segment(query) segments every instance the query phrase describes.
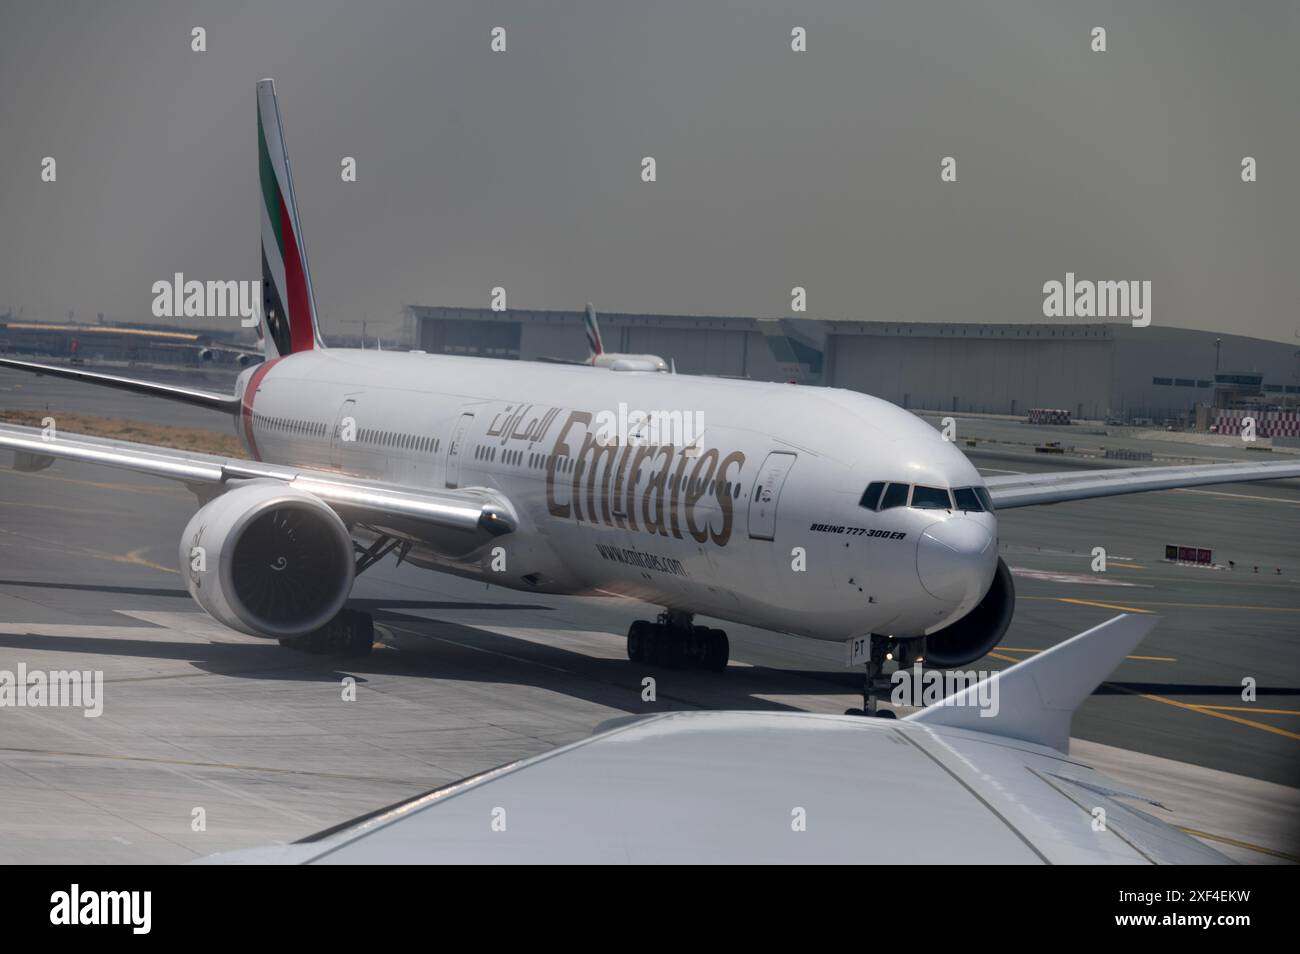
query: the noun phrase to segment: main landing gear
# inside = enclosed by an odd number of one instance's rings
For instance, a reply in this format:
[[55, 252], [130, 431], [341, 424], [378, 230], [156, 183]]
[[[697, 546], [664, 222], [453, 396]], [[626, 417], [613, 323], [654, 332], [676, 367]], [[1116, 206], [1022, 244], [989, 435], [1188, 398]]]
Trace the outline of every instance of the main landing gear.
[[344, 608], [324, 626], [308, 634], [279, 640], [280, 646], [316, 654], [330, 654], [351, 657], [361, 657], [371, 654], [374, 641], [374, 626], [372, 616], [368, 613]]
[[[321, 628], [302, 636], [279, 639], [280, 646], [316, 654], [330, 654], [348, 657], [365, 657], [373, 651], [374, 629], [373, 617], [368, 613], [344, 608]], [[357, 577], [391, 552], [398, 550], [398, 564], [402, 562], [411, 546], [410, 541], [402, 541], [381, 534], [368, 548], [354, 542], [354, 548], [357, 555], [355, 570]]]
[[729, 642], [725, 631], [692, 624], [693, 614], [671, 610], [659, 615], [657, 622], [639, 621], [633, 623], [628, 631], [627, 646], [628, 657], [633, 661], [675, 668], [689, 667], [718, 672], [725, 671], [729, 657]]
[[920, 653], [924, 644], [922, 640], [900, 641], [891, 637], [873, 634], [871, 638], [869, 661], [865, 665], [865, 675], [863, 687], [863, 707], [846, 709], [844, 714], [892, 719], [898, 718], [893, 709], [879, 708], [878, 704], [880, 696], [887, 696], [891, 688], [891, 679], [882, 672], [886, 661], [897, 660], [900, 669], [905, 669], [922, 660]]

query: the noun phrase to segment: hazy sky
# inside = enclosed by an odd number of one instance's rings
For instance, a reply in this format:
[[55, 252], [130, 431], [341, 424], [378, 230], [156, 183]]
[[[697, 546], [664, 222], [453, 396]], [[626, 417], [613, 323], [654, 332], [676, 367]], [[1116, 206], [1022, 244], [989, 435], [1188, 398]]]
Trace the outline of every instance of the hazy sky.
[[[679, 313], [789, 315], [790, 287], [807, 286], [810, 317], [894, 320], [1042, 321], [1043, 283], [1072, 271], [1084, 279], [1152, 281], [1152, 322], [1295, 341], [1300, 324], [1295, 277], [1300, 269], [1300, 3], [1168, 0], [951, 2], [630, 2], [89, 2], [0, 0], [0, 306], [37, 316], [149, 318], [152, 284], [179, 271], [198, 279], [260, 278], [254, 81], [275, 76], [325, 334], [356, 333], [355, 318], [391, 322], [406, 302], [486, 307], [492, 286], [505, 286], [512, 307]], [[657, 158], [658, 182], [640, 182], [641, 157]], [[341, 182], [341, 157], [357, 157], [358, 182]], [[507, 53], [489, 51], [491, 27], [507, 29]], [[790, 51], [791, 27], [807, 28], [808, 52]], [[57, 158], [57, 183], [40, 181], [41, 157]], [[957, 158], [957, 182], [940, 182], [941, 157]], [[1239, 163], [1257, 157], [1259, 182], [1243, 184]], [[1089, 50], [1093, 26], [1107, 28], [1107, 53]], [[190, 51], [190, 29], [207, 28], [207, 52]]]

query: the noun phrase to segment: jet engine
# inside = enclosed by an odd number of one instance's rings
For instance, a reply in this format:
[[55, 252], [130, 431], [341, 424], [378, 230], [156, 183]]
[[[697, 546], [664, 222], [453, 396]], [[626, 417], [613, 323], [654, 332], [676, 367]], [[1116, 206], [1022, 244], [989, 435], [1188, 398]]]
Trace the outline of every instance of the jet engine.
[[1014, 614], [1015, 598], [1013, 579], [1005, 561], [999, 558], [996, 572], [989, 591], [970, 613], [953, 623], [927, 636], [925, 640], [925, 662], [931, 666], [947, 668], [965, 665], [984, 656], [998, 644], [1008, 628]]
[[241, 632], [258, 637], [289, 638], [316, 631], [337, 615], [351, 591], [355, 572], [352, 539], [338, 515], [317, 497], [277, 481], [252, 481], [226, 492], [202, 507], [187, 524], [179, 548], [181, 571], [191, 596], [213, 619]]

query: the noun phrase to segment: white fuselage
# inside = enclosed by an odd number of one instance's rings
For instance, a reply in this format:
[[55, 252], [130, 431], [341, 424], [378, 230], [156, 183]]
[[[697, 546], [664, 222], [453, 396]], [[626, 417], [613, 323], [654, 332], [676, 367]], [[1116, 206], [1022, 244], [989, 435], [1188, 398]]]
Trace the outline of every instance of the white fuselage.
[[[448, 356], [329, 349], [301, 352], [242, 373], [238, 431], [254, 457], [270, 462], [335, 471], [417, 488], [485, 488], [505, 498], [517, 517], [517, 531], [470, 555], [453, 559], [416, 544], [406, 557], [412, 563], [517, 589], [570, 594], [611, 594], [818, 639], [843, 640], [873, 632], [907, 638], [927, 634], [968, 613], [989, 589], [996, 566], [996, 521], [992, 513], [900, 506], [876, 512], [858, 503], [869, 483], [889, 481], [942, 489], [982, 486], [982, 479], [963, 454], [913, 414], [858, 392], [746, 381]], [[637, 439], [637, 412], [677, 412], [695, 446], [673, 446], [663, 425], [656, 445]], [[602, 430], [621, 418], [633, 433], [621, 443], [601, 444]]]

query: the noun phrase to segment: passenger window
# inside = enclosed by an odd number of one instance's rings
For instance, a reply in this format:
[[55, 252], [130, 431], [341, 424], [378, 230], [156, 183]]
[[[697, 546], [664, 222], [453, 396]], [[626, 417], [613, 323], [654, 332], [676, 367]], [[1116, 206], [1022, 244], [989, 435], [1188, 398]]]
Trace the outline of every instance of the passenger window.
[[881, 500], [880, 509], [884, 510], [906, 506], [909, 488], [909, 484], [895, 483], [890, 483], [887, 487]]
[[928, 487], [917, 485], [913, 490], [911, 506], [918, 509], [952, 509], [952, 503], [947, 489]]
[[881, 494], [885, 487], [885, 482], [872, 482], [864, 492], [860, 500], [859, 505], [870, 510], [876, 510], [879, 502]]
[[973, 488], [961, 488], [952, 490], [957, 509], [972, 512], [982, 512], [984, 508], [980, 502], [978, 496]]

